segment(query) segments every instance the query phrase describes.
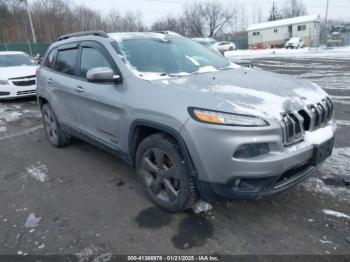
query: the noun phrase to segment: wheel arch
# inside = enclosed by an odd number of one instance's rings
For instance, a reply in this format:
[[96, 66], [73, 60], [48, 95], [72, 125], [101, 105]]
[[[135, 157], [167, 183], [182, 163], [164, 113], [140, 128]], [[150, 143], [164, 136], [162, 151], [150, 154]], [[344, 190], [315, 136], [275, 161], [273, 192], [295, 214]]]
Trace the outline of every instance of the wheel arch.
[[130, 128], [128, 143], [129, 153], [129, 157], [134, 167], [135, 165], [135, 154], [138, 146], [142, 140], [152, 134], [160, 132], [164, 133], [168, 135], [176, 141], [180, 148], [182, 154], [184, 158], [186, 167], [187, 167], [191, 176], [196, 176], [197, 172], [190, 155], [185, 142], [182, 137], [179, 131], [169, 126], [146, 120], [135, 120], [132, 124]]
[[48, 100], [41, 96], [38, 96], [37, 99], [41, 110], [42, 108], [45, 104], [49, 104]]

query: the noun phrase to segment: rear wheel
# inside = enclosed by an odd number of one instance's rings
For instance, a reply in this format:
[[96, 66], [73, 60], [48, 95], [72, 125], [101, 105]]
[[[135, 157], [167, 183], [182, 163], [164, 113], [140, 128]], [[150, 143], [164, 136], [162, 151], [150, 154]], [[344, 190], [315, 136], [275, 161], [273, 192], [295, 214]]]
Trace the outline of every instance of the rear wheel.
[[49, 104], [45, 104], [42, 109], [42, 119], [47, 138], [51, 144], [52, 145], [56, 147], [62, 147], [70, 143], [70, 137], [65, 134], [62, 130], [58, 122], [52, 109]]
[[138, 176], [146, 192], [153, 202], [162, 209], [168, 212], [177, 212], [182, 211], [193, 206], [197, 199], [197, 192], [193, 178], [190, 177], [180, 150], [178, 145], [173, 139], [166, 135], [161, 133], [157, 133], [148, 137], [141, 142], [136, 153], [136, 167]]

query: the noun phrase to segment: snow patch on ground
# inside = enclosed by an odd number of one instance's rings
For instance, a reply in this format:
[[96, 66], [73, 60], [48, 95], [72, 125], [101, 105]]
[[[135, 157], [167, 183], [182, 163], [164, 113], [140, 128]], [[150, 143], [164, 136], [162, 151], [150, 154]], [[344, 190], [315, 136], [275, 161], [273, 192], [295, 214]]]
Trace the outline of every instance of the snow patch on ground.
[[27, 174], [31, 177], [41, 182], [45, 182], [48, 180], [47, 171], [48, 173], [48, 168], [43, 164], [40, 161], [35, 164], [27, 168]]
[[342, 104], [350, 104], [350, 96], [331, 96], [332, 100], [337, 103]]
[[33, 228], [38, 227], [39, 224], [42, 219], [41, 217], [37, 217], [34, 213], [31, 213], [28, 217], [25, 223], [25, 227], [28, 228]]
[[316, 57], [329, 58], [346, 59], [345, 56], [350, 54], [350, 47], [341, 47], [337, 48], [314, 48], [292, 49], [274, 49], [252, 50], [240, 50], [225, 52], [225, 57], [234, 59], [237, 58], [252, 58], [275, 57], [286, 57], [311, 58]]
[[350, 126], [350, 120], [337, 120], [335, 121], [338, 127], [345, 127]]
[[320, 169], [321, 173], [322, 173], [328, 176], [331, 175], [339, 176], [343, 177], [347, 175], [350, 175], [350, 147], [346, 147], [344, 148], [334, 148], [333, 151], [332, 156], [328, 159], [326, 161], [321, 167]]
[[197, 214], [206, 212], [212, 209], [212, 205], [202, 200], [200, 200], [196, 202], [192, 208], [193, 212]]
[[18, 111], [14, 111], [16, 110], [6, 107], [0, 107], [0, 120], [7, 122], [10, 122], [17, 121], [22, 115], [23, 114]]
[[9, 103], [9, 104], [0, 103], [0, 132], [6, 132], [8, 129], [8, 124], [12, 122], [15, 122], [23, 118], [27, 117], [31, 117], [40, 118], [41, 116], [40, 110], [35, 107], [36, 108], [30, 109], [23, 109], [21, 105]]
[[341, 201], [350, 202], [350, 190], [345, 186], [339, 186], [326, 184], [324, 180], [331, 178], [337, 178], [337, 180], [341, 181], [343, 177], [350, 175], [350, 150], [349, 146], [344, 148], [334, 148], [332, 156], [326, 160], [320, 168], [318, 172], [321, 177], [311, 177], [306, 180], [301, 184], [305, 190], [317, 194], [327, 195], [336, 198]]
[[322, 179], [315, 177], [310, 177], [302, 183], [303, 188], [308, 191], [313, 193], [322, 194], [334, 197], [341, 201], [350, 202], [350, 190], [346, 188], [327, 185], [325, 183]]
[[327, 209], [323, 209], [323, 213], [327, 215], [332, 216], [339, 218], [345, 218], [349, 220], [350, 220], [350, 216], [344, 213], [340, 212]]
[[79, 262], [80, 261], [87, 261], [102, 262], [106, 262], [111, 261], [111, 260], [113, 256], [111, 252], [107, 252], [105, 253], [103, 252], [98, 248], [92, 245], [91, 247], [87, 247], [75, 254], [77, 257]]

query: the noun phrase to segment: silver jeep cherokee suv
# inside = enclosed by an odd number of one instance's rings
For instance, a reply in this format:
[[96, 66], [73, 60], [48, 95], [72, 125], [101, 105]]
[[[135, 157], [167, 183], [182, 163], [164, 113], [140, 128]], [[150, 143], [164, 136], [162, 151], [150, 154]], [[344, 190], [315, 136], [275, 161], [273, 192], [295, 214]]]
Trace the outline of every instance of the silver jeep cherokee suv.
[[254, 198], [273, 194], [289, 189], [311, 175], [332, 152], [335, 129], [333, 118], [333, 103], [320, 87], [302, 80], [282, 75], [240, 67], [195, 42], [171, 32], [149, 33], [117, 33], [107, 34], [98, 30], [61, 36], [49, 49], [37, 74], [37, 93], [43, 116], [43, 122], [48, 138], [52, 145], [59, 147], [67, 145], [72, 137], [78, 137], [117, 154], [130, 165], [135, 166], [142, 185], [153, 202], [166, 211], [175, 212], [191, 207], [199, 197], [209, 202], [223, 197], [236, 198]]

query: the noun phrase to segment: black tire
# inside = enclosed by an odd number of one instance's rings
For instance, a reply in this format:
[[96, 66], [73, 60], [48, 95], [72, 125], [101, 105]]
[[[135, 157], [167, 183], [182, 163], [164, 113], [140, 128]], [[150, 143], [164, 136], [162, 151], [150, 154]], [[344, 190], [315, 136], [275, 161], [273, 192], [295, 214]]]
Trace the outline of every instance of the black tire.
[[70, 142], [70, 137], [63, 132], [52, 109], [49, 104], [45, 104], [42, 108], [42, 119], [46, 135], [51, 145], [55, 147], [62, 147], [68, 145]]
[[230, 46], [229, 51], [233, 51], [234, 49], [235, 48], [231, 47]]
[[185, 164], [185, 162], [178, 145], [172, 138], [163, 133], [156, 133], [144, 139], [137, 148], [136, 157], [136, 168], [138, 176], [143, 187], [147, 194], [156, 205], [167, 212], [180, 212], [192, 207], [198, 198], [198, 195], [194, 180], [190, 175]]

